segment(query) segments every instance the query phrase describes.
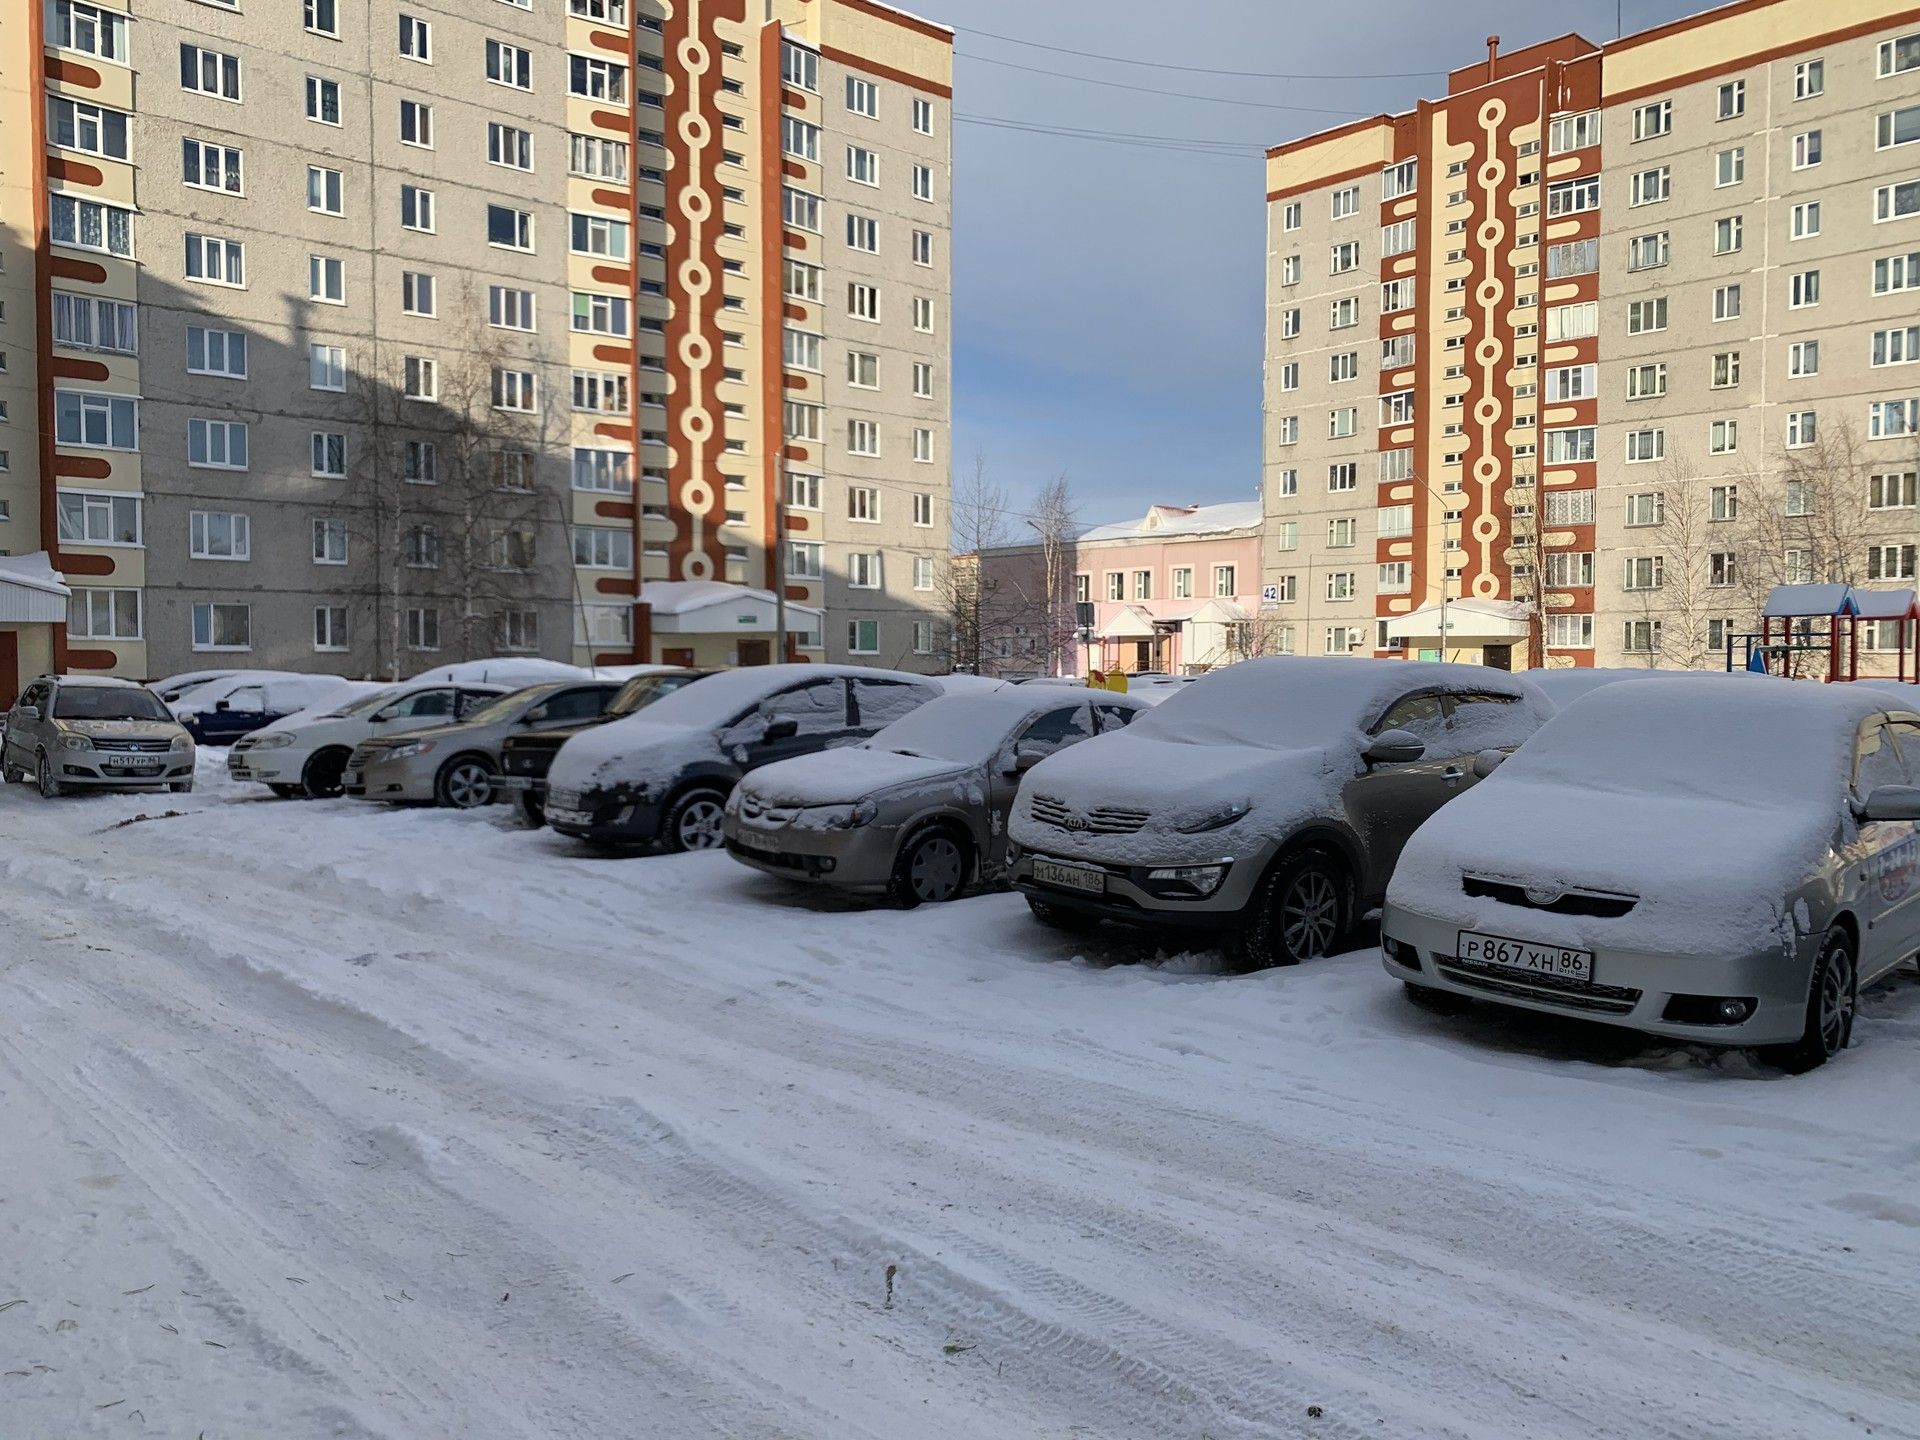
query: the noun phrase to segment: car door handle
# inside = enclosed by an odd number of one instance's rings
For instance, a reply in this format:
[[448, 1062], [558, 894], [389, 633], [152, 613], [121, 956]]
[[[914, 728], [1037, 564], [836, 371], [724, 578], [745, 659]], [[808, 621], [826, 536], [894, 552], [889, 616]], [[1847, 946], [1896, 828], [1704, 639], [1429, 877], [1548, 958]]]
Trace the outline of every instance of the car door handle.
[[1456, 783], [1465, 778], [1465, 771], [1461, 768], [1456, 766], [1445, 769], [1442, 773], [1443, 780], [1450, 784]]

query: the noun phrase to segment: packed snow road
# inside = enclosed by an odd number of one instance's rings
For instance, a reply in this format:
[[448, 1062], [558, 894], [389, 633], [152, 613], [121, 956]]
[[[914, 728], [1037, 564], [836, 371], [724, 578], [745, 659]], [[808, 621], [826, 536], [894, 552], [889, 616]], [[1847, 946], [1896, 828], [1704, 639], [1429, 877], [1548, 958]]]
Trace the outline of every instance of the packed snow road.
[[721, 857], [595, 859], [507, 817], [256, 799], [207, 772], [195, 795], [0, 801], [0, 1433], [15, 1437], [664, 1437], [1736, 1437], [1920, 1436], [1920, 986], [1909, 975], [1865, 998], [1852, 1052], [1797, 1080], [1754, 1064], [1490, 1014], [1443, 1021], [1409, 1007], [1371, 953], [1243, 978], [1120, 933], [1070, 941], [1037, 929], [1016, 897], [990, 896], [908, 913], [855, 909], [788, 892]]

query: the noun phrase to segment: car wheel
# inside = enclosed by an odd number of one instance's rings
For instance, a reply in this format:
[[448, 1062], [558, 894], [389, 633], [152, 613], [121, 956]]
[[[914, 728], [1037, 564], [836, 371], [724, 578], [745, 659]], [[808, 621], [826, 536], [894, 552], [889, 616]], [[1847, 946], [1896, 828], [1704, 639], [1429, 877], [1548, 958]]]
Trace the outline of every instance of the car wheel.
[[301, 796], [306, 793], [303, 787], [299, 785], [279, 783], [275, 783], [268, 785], [270, 790], [277, 798], [290, 799]]
[[45, 751], [41, 750], [36, 755], [36, 778], [38, 791], [43, 798], [52, 799], [61, 797], [66, 792], [66, 786], [53, 775], [51, 763]]
[[468, 755], [457, 757], [444, 765], [436, 778], [435, 787], [436, 802], [443, 807], [466, 809], [483, 807], [492, 801], [495, 791], [494, 771], [483, 757]]
[[0, 765], [0, 777], [8, 784], [19, 784], [27, 777], [24, 769], [7, 761], [4, 765]]
[[725, 798], [720, 792], [708, 789], [697, 789], [688, 792], [675, 801], [666, 814], [662, 829], [662, 841], [668, 850], [675, 853], [710, 851], [720, 848], [724, 842], [723, 822]]
[[1830, 930], [1814, 965], [1809, 988], [1804, 1031], [1800, 1041], [1763, 1050], [1763, 1057], [1794, 1074], [1810, 1072], [1840, 1053], [1849, 1045], [1857, 995], [1857, 978], [1853, 942], [1843, 929]]
[[194, 787], [194, 782], [191, 778], [183, 781], [169, 782], [169, 791], [173, 793], [190, 793]]
[[530, 791], [521, 791], [518, 798], [518, 805], [524, 819], [534, 828], [539, 828], [545, 825], [544, 802]]
[[1258, 896], [1251, 921], [1240, 937], [1238, 950], [1252, 968], [1294, 964], [1335, 954], [1351, 923], [1351, 884], [1344, 866], [1322, 850], [1312, 849], [1292, 853], [1273, 868]]
[[1471, 1002], [1464, 996], [1408, 981], [1402, 981], [1408, 1001], [1420, 1008], [1434, 1014], [1449, 1016], [1461, 1014], [1466, 1010]]
[[1057, 905], [1030, 895], [1028, 899], [1029, 908], [1034, 918], [1044, 926], [1065, 933], [1082, 933], [1092, 929], [1099, 923], [1097, 917], [1075, 910]]
[[310, 798], [332, 798], [343, 794], [343, 776], [346, 764], [351, 752], [344, 748], [334, 747], [320, 750], [310, 757], [302, 771], [301, 785], [297, 788]]
[[952, 830], [943, 826], [920, 831], [900, 848], [889, 882], [888, 892], [890, 899], [901, 908], [913, 908], [923, 903], [941, 903], [954, 899], [964, 889], [970, 868], [967, 843]]

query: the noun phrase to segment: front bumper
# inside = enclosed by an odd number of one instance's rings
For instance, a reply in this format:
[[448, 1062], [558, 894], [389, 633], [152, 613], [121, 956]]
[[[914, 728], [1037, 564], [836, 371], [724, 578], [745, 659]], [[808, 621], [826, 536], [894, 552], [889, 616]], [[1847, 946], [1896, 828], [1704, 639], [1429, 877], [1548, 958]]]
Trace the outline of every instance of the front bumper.
[[545, 812], [548, 828], [570, 837], [614, 844], [651, 844], [659, 838], [663, 816], [659, 803], [634, 801], [609, 792], [557, 789], [547, 786]]
[[819, 883], [856, 891], [884, 892], [890, 882], [898, 847], [899, 827], [875, 824], [842, 830], [811, 830], [789, 825], [760, 825], [731, 814], [725, 821], [726, 849], [738, 861], [764, 873], [790, 880]]
[[[62, 785], [130, 787], [159, 786], [192, 779], [195, 768], [195, 750], [129, 754], [102, 750], [80, 751], [61, 749], [52, 754], [49, 761], [58, 771]], [[110, 759], [126, 762], [118, 765], [108, 763]]]
[[[1241, 858], [1222, 856], [1215, 863], [1226, 866], [1226, 874], [1218, 886], [1206, 896], [1180, 892], [1175, 886], [1146, 879], [1151, 871], [1166, 867], [1156, 864], [1117, 864], [1091, 860], [1082, 856], [1019, 848], [1011, 860], [1009, 879], [1016, 890], [1057, 907], [1126, 924], [1214, 932], [1244, 929], [1266, 861], [1266, 851]], [[1102, 872], [1104, 889], [1098, 894], [1039, 881], [1033, 876], [1036, 859]], [[1168, 866], [1189, 866], [1200, 862], [1185, 859], [1167, 862]]]
[[[1817, 937], [1801, 940], [1790, 952], [1779, 949], [1722, 956], [1682, 956], [1596, 948], [1590, 983], [1553, 980], [1485, 965], [1463, 965], [1458, 958], [1460, 927], [1388, 905], [1382, 913], [1383, 968], [1397, 979], [1470, 998], [1553, 1015], [1590, 1020], [1678, 1040], [1730, 1046], [1789, 1043], [1802, 1037]], [[1752, 1014], [1737, 1023], [1695, 1023], [1698, 1016], [1722, 998], [1753, 1001]], [[1505, 912], [1489, 915], [1477, 929], [1527, 940], [1524, 913]]]
[[355, 798], [395, 802], [426, 802], [434, 799], [435, 768], [416, 762], [430, 760], [430, 755], [398, 760], [374, 758], [357, 769], [350, 767], [342, 775], [344, 794]]
[[236, 749], [229, 751], [227, 765], [229, 776], [235, 781], [269, 784], [302, 784], [304, 767], [309, 756], [307, 752], [288, 747], [264, 750]]

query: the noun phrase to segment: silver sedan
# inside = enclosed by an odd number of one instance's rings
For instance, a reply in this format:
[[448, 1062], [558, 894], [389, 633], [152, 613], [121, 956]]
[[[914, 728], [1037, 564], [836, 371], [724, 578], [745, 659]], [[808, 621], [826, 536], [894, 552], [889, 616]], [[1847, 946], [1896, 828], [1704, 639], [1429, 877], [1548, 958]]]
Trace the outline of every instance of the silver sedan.
[[754, 771], [732, 792], [725, 815], [726, 848], [742, 863], [782, 878], [889, 896], [903, 906], [950, 900], [976, 880], [999, 881], [1006, 872], [1006, 820], [1023, 774], [1042, 759], [1084, 739], [1125, 726], [1147, 703], [1131, 696], [1035, 686], [1008, 686], [992, 692], [950, 695], [921, 707], [860, 745], [800, 757]]

